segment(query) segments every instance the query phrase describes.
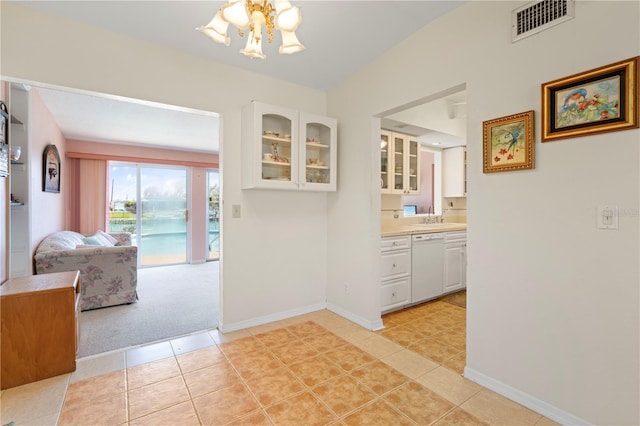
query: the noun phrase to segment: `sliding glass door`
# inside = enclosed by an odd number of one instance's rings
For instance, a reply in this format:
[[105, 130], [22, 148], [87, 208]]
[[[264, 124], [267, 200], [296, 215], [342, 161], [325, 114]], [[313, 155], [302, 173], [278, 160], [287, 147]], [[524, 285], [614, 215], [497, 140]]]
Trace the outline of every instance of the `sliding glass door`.
[[220, 256], [220, 207], [219, 203], [220, 195], [219, 174], [219, 170], [208, 170], [207, 175], [208, 201], [207, 209], [208, 217], [208, 260], [218, 260]]
[[134, 243], [138, 246], [139, 266], [148, 266], [185, 263], [188, 259], [189, 236], [187, 230], [187, 211], [188, 183], [187, 168], [181, 167], [124, 163], [111, 163], [109, 168], [110, 176], [110, 231], [128, 231], [134, 235]]

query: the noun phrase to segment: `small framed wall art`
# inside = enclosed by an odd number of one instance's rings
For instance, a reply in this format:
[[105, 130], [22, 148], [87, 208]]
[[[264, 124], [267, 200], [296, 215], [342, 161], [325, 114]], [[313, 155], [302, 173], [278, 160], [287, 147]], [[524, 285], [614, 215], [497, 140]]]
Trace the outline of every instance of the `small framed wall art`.
[[59, 153], [55, 145], [46, 145], [43, 155], [43, 192], [47, 192], [60, 193], [60, 178], [61, 166]]
[[639, 128], [638, 89], [638, 56], [598, 68], [542, 84], [542, 142], [635, 128]]
[[534, 110], [524, 112], [490, 120], [483, 122], [483, 172], [487, 173], [511, 171], [530, 169], [534, 168]]

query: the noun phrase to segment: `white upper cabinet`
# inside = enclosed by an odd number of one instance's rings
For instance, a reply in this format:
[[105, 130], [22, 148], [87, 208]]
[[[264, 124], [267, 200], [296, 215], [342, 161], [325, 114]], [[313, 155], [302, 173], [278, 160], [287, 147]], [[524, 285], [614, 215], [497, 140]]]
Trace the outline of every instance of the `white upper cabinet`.
[[242, 157], [243, 189], [257, 188], [270, 189], [316, 191], [336, 191], [337, 121], [332, 118], [300, 112], [290, 109], [273, 106], [257, 102], [253, 102], [243, 109]]
[[416, 194], [420, 192], [420, 168], [419, 143], [414, 137], [398, 133], [389, 132], [382, 130], [381, 135], [381, 193], [406, 195], [411, 194]]
[[465, 197], [467, 192], [466, 185], [466, 147], [454, 147], [454, 148], [443, 149], [443, 186], [442, 191], [443, 197]]

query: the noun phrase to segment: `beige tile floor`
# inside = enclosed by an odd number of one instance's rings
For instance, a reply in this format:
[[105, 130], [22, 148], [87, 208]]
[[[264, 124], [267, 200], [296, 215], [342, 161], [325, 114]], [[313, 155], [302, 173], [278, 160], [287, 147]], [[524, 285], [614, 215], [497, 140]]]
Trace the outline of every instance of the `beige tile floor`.
[[[331, 312], [325, 310], [234, 333], [223, 334], [215, 330], [195, 334], [168, 341], [79, 360], [77, 370], [73, 373], [6, 390], [1, 395], [1, 425], [13, 420], [16, 426], [31, 425], [367, 425], [549, 425], [554, 423], [532, 411], [465, 379], [455, 371], [413, 349], [421, 341], [411, 342], [410, 333], [391, 334], [370, 332]], [[404, 322], [399, 312], [385, 321], [398, 327], [419, 319]], [[456, 337], [449, 345], [460, 347]]]

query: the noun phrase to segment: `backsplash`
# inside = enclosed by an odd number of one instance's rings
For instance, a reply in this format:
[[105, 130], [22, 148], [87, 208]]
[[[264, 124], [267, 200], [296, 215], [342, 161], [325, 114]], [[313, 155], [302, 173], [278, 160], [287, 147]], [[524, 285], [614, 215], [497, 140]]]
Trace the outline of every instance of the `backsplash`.
[[[391, 195], [385, 194], [381, 196], [381, 226], [388, 226], [397, 225], [401, 223], [415, 223], [422, 222], [426, 215], [422, 214], [415, 216], [405, 217], [403, 211], [403, 197], [399, 195]], [[442, 217], [444, 222], [463, 223], [467, 223], [467, 208], [466, 203], [467, 201], [465, 197], [443, 198], [443, 210]]]
[[452, 197], [450, 198], [443, 198], [443, 216], [446, 222], [467, 223], [467, 197]]

